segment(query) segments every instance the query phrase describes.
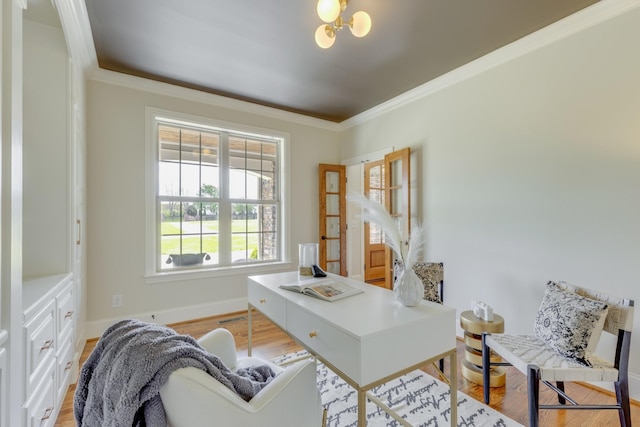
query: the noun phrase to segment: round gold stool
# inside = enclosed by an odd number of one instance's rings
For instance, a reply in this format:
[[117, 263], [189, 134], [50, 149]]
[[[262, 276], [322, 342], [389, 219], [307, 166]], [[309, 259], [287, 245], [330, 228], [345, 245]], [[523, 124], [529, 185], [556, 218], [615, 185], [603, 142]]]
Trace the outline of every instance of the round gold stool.
[[[472, 310], [461, 312], [460, 319], [460, 325], [464, 331], [465, 353], [465, 357], [462, 361], [462, 376], [475, 384], [483, 385], [482, 366], [482, 341], [481, 337], [483, 332], [496, 333], [504, 333], [504, 319], [500, 316], [494, 313], [493, 320], [489, 322], [475, 316]], [[502, 367], [492, 367], [490, 374], [490, 387], [500, 387], [505, 385], [506, 377], [506, 370]], [[498, 355], [491, 354], [490, 359], [493, 362], [498, 362], [502, 360]]]

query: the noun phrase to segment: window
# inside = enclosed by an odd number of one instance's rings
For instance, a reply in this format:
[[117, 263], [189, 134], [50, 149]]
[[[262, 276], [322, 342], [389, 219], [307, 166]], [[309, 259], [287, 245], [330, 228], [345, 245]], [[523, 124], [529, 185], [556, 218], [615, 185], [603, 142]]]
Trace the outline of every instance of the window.
[[282, 261], [282, 204], [281, 189], [283, 136], [220, 125], [203, 119], [198, 121], [176, 119], [174, 115], [150, 111], [151, 133], [149, 156], [152, 160], [153, 201], [150, 200], [150, 219], [154, 226], [150, 247], [153, 254], [149, 259], [148, 271], [150, 275], [161, 273], [206, 270]]

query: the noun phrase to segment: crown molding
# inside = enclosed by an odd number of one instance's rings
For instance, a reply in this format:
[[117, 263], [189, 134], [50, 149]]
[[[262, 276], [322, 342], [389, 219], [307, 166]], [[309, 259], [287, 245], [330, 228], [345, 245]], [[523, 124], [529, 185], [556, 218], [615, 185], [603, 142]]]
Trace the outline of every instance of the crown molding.
[[590, 6], [518, 40], [432, 80], [422, 85], [340, 123], [340, 131], [345, 130], [376, 118], [384, 114], [408, 104], [486, 71], [581, 31], [589, 28], [632, 10], [640, 6], [640, 0], [602, 0]]
[[51, 0], [58, 13], [65, 37], [69, 54], [73, 60], [77, 62], [87, 77], [98, 68], [98, 63], [94, 45], [86, 7], [84, 0]]
[[340, 126], [338, 123], [311, 117], [249, 102], [226, 97], [162, 82], [98, 68], [90, 75], [90, 80], [102, 82], [153, 93], [224, 108], [271, 118], [288, 122], [337, 132]]

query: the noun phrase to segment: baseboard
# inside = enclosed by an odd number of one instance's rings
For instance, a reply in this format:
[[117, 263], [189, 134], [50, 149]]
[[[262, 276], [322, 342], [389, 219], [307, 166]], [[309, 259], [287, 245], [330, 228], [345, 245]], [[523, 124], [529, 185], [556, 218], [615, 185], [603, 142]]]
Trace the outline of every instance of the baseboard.
[[84, 340], [100, 337], [105, 330], [111, 325], [119, 320], [130, 319], [136, 319], [147, 322], [151, 322], [165, 325], [175, 323], [225, 314], [235, 312], [242, 311], [247, 309], [247, 297], [218, 302], [214, 302], [166, 310], [138, 313], [116, 318], [103, 319], [95, 321], [88, 321], [85, 326], [84, 331]]
[[[629, 392], [630, 398], [634, 404], [640, 406], [640, 374], [630, 373], [628, 374], [629, 384]], [[608, 383], [589, 382], [588, 385], [593, 387], [597, 389], [604, 390], [611, 393], [613, 395], [615, 395], [615, 391], [612, 384]]]

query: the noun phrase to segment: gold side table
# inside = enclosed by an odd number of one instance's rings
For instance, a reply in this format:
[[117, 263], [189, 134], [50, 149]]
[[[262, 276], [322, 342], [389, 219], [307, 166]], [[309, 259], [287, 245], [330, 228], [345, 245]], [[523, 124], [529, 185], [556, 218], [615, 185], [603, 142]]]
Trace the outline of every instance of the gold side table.
[[[504, 333], [504, 319], [500, 316], [494, 313], [493, 316], [493, 321], [489, 322], [475, 316], [472, 310], [461, 312], [460, 319], [460, 324], [464, 331], [465, 352], [465, 356], [462, 362], [462, 376], [475, 384], [483, 385], [482, 366], [482, 332], [497, 333]], [[491, 369], [490, 378], [490, 387], [500, 387], [505, 385], [506, 377], [506, 370], [502, 367], [495, 367]], [[502, 360], [499, 356], [492, 354], [490, 357], [492, 362], [498, 362]]]

